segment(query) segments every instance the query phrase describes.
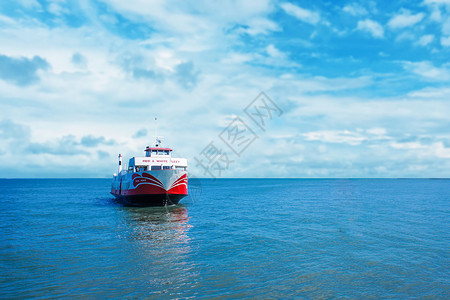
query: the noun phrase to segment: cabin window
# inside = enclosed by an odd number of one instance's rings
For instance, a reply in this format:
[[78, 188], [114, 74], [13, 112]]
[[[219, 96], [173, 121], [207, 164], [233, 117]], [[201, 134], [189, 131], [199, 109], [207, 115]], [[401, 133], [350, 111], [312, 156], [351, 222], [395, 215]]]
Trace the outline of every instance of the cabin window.
[[161, 170], [161, 166], [151, 166], [151, 170]]
[[156, 155], [158, 151], [157, 150], [153, 150], [151, 151], [153, 155]]
[[163, 169], [166, 170], [173, 168], [170, 166], [163, 166]]
[[169, 155], [169, 151], [167, 150], [158, 150], [157, 153], [159, 155]]

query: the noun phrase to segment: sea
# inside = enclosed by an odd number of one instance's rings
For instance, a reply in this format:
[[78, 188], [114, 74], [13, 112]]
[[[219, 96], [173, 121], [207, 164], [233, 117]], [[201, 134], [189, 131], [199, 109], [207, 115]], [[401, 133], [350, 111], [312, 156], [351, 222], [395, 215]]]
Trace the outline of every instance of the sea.
[[434, 299], [450, 299], [450, 179], [197, 179], [190, 180], [190, 195], [175, 206], [161, 207], [128, 207], [116, 202], [110, 194], [111, 179], [0, 179], [0, 299], [35, 299], [46, 298], [93, 299], [115, 298], [136, 299]]

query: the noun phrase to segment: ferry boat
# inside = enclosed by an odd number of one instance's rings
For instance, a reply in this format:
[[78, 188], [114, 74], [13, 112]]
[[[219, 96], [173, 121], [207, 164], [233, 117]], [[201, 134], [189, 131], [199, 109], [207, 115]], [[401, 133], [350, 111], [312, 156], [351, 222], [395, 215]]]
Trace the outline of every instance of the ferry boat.
[[147, 146], [145, 150], [145, 157], [132, 157], [129, 161], [127, 170], [122, 169], [122, 157], [119, 153], [118, 173], [113, 175], [113, 179], [111, 189], [111, 193], [121, 202], [128, 205], [145, 206], [160, 206], [175, 205], [184, 197], [188, 195], [187, 159], [183, 158], [174, 158], [170, 156], [173, 149], [161, 147], [161, 141], [157, 136], [154, 147]]

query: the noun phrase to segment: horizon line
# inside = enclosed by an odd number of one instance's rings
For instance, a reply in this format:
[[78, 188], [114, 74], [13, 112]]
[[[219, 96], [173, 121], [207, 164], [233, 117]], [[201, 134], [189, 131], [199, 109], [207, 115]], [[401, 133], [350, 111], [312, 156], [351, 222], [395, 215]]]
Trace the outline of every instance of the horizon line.
[[[450, 177], [222, 177], [218, 178], [206, 177], [193, 177], [196, 179], [209, 180], [232, 179], [450, 179]], [[108, 177], [9, 177], [11, 178], [5, 177], [0, 177], [0, 180], [5, 180], [24, 179], [28, 180], [35, 179], [111, 179]]]

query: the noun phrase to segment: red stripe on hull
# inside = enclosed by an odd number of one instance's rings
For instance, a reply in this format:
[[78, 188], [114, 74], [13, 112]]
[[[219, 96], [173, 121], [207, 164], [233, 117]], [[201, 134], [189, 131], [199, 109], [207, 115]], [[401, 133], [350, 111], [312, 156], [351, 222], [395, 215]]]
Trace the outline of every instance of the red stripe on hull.
[[188, 193], [187, 188], [188, 181], [187, 179], [187, 175], [185, 174], [182, 176], [174, 182], [168, 191], [169, 194], [186, 194]]
[[135, 188], [134, 189], [122, 190], [120, 194], [119, 194], [119, 190], [112, 189], [111, 192], [113, 195], [142, 195], [163, 194], [175, 194], [186, 195], [188, 194], [187, 185], [188, 184], [182, 184], [180, 183], [176, 186], [167, 191], [164, 189], [158, 186], [148, 183], [142, 183]]
[[[154, 206], [176, 204], [184, 197], [188, 195], [187, 184], [188, 186], [188, 181], [187, 174], [184, 174], [172, 183], [168, 190], [165, 189], [163, 183], [156, 177], [148, 173], [143, 173], [141, 174], [133, 174], [131, 178], [131, 186], [135, 188], [123, 189], [119, 189], [111, 188], [111, 194], [113, 195], [125, 204], [144, 206]], [[119, 187], [123, 187], [121, 181]]]
[[187, 188], [187, 184], [180, 184], [168, 190], [167, 193], [172, 194], [186, 194], [188, 193]]

